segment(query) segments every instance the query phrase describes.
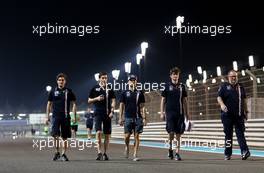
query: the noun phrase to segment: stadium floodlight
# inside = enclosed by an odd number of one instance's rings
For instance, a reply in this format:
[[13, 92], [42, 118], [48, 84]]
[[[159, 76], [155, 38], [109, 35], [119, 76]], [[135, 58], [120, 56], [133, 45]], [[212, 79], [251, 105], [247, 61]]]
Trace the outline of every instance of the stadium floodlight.
[[140, 65], [140, 62], [143, 57], [142, 54], [137, 54], [136, 57], [136, 61], [137, 65]]
[[46, 86], [46, 91], [49, 92], [53, 89], [52, 88], [51, 86]]
[[188, 77], [190, 83], [193, 82], [193, 79], [191, 74], [189, 74]]
[[182, 28], [182, 24], [184, 21], [184, 17], [182, 16], [177, 16], [176, 19], [176, 27], [177, 29], [181, 29]]
[[189, 88], [191, 88], [190, 81], [188, 78], [186, 81], [186, 86]]
[[205, 69], [203, 72], [203, 79], [206, 80], [207, 78], [207, 73]]
[[198, 74], [202, 74], [203, 72], [202, 71], [202, 67], [200, 66], [197, 67]]
[[257, 83], [261, 83], [260, 78], [257, 78]]
[[116, 80], [118, 80], [120, 72], [120, 70], [116, 70], [116, 69], [112, 71], [112, 77]]
[[245, 76], [246, 75], [245, 70], [242, 70], [241, 72], [242, 76]]
[[126, 62], [125, 65], [125, 72], [129, 74], [131, 73], [131, 62]]
[[249, 62], [249, 66], [252, 67], [256, 64], [254, 64], [254, 59], [253, 55], [250, 55], [248, 58]]
[[215, 84], [216, 83], [216, 79], [214, 79], [216, 78], [212, 79], [212, 83]]
[[99, 73], [95, 73], [97, 74], [94, 74], [94, 77], [97, 82], [99, 81]]
[[146, 52], [146, 50], [148, 47], [148, 43], [146, 42], [142, 42], [141, 45], [141, 52], [142, 56], [145, 56]]
[[217, 74], [218, 78], [219, 76], [223, 76], [222, 75], [221, 67], [219, 66], [217, 66]]
[[233, 69], [234, 71], [238, 71], [238, 65], [237, 61], [233, 61]]

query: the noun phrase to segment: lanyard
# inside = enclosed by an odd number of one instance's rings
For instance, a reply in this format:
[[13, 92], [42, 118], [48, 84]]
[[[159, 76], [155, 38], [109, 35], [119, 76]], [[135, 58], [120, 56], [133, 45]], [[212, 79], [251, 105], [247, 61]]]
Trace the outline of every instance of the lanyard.
[[136, 109], [137, 107], [136, 113], [137, 117], [136, 115], [137, 120], [139, 117], [139, 110], [140, 112], [139, 108], [140, 110], [140, 105], [138, 105], [139, 96], [140, 92], [138, 91], [137, 90], [136, 101]]
[[106, 112], [108, 116], [109, 112], [109, 104], [108, 106], [109, 100], [108, 101], [109, 96], [109, 91], [108, 93], [109, 89], [107, 88], [107, 84], [105, 89], [104, 90], [103, 85], [102, 87], [99, 83], [100, 88], [104, 91], [106, 92], [106, 98], [105, 96], [106, 102]]
[[241, 99], [241, 88], [239, 84], [238, 84], [236, 88], [237, 88], [239, 99], [239, 116], [241, 116], [241, 104], [242, 106]]

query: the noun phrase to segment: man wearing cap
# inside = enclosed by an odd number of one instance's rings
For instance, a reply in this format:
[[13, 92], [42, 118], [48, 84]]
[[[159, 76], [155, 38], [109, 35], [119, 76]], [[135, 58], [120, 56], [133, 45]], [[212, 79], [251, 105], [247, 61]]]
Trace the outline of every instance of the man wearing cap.
[[[91, 89], [88, 100], [88, 104], [94, 104], [95, 126], [96, 133], [97, 149], [98, 154], [96, 160], [109, 160], [109, 158], [107, 154], [107, 151], [109, 146], [110, 136], [112, 131], [111, 120], [114, 114], [115, 104], [115, 94], [113, 90], [109, 87], [107, 83], [108, 78], [106, 72], [100, 72], [99, 75], [99, 82], [96, 86]], [[104, 153], [102, 154], [102, 131], [104, 135]]]
[[128, 79], [128, 81], [129, 89], [122, 92], [120, 99], [120, 108], [119, 110], [120, 114], [119, 119], [119, 123], [122, 127], [124, 124], [124, 130], [125, 150], [125, 154], [126, 158], [129, 158], [129, 149], [130, 137], [133, 132], [134, 134], [134, 141], [135, 139], [134, 146], [133, 161], [139, 161], [138, 154], [139, 145], [140, 141], [140, 136], [139, 136], [143, 131], [143, 125], [146, 125], [146, 117], [144, 112], [143, 111], [145, 100], [145, 99], [144, 95], [142, 91], [137, 90], [136, 85], [137, 87], [137, 77], [134, 75], [130, 75]]
[[[188, 121], [189, 119], [188, 115], [187, 102], [187, 93], [185, 87], [182, 83], [179, 83], [180, 68], [176, 67], [175, 67], [170, 70], [170, 75], [171, 81], [165, 85], [165, 89], [162, 91], [161, 95], [162, 97], [160, 110], [161, 108], [161, 118], [162, 120], [166, 119], [166, 129], [169, 135], [169, 151], [168, 156], [171, 160], [174, 158], [172, 145], [173, 145], [174, 136], [175, 134], [177, 143], [176, 148], [175, 160], [179, 161], [181, 160], [180, 153], [180, 147], [181, 143], [180, 140], [181, 136], [184, 132], [185, 128], [185, 122], [184, 124], [185, 116]], [[164, 110], [165, 107], [165, 112]]]
[[225, 160], [230, 160], [232, 155], [233, 135], [233, 129], [234, 125], [237, 138], [241, 151], [241, 156], [242, 160], [246, 160], [250, 155], [250, 153], [246, 141], [244, 133], [245, 131], [245, 127], [244, 120], [247, 120], [248, 116], [248, 112], [247, 105], [246, 95], [244, 87], [239, 83], [238, 84], [238, 80], [237, 71], [231, 70], [228, 74], [228, 82], [223, 83], [220, 87], [218, 91], [218, 95], [217, 100], [220, 106], [221, 110], [221, 118], [223, 125], [225, 136]]
[[[56, 79], [57, 81], [57, 87], [49, 93], [47, 106], [46, 113], [46, 122], [47, 124], [50, 120], [50, 113], [52, 108], [52, 117], [51, 122], [52, 126], [52, 130], [51, 134], [54, 138], [56, 150], [56, 152], [53, 158], [53, 161], [56, 161], [60, 159], [63, 161], [69, 161], [68, 157], [66, 156], [66, 152], [68, 145], [67, 137], [68, 138], [72, 137], [71, 136], [71, 126], [70, 107], [72, 104], [72, 112], [74, 113], [73, 122], [77, 122], [76, 115], [76, 98], [74, 94], [71, 89], [67, 88], [66, 85], [67, 76], [65, 74], [62, 73], [58, 74]], [[63, 140], [63, 146], [62, 155], [60, 155], [60, 147], [59, 138], [60, 136]]]

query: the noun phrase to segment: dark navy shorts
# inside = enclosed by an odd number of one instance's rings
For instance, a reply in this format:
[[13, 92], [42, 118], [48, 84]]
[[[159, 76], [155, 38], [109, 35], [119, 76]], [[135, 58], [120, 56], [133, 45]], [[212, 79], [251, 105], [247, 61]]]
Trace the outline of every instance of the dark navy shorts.
[[134, 133], [138, 133], [139, 134], [143, 132], [143, 119], [141, 118], [133, 119], [135, 118], [125, 118], [124, 125], [124, 133], [127, 134], [127, 133], [132, 134], [134, 131]]
[[71, 125], [71, 129], [75, 131], [76, 133], [78, 130], [78, 125]]
[[86, 120], [86, 128], [93, 129], [93, 119], [90, 119], [90, 118]]
[[178, 115], [174, 113], [166, 113], [166, 129], [168, 133], [170, 133], [183, 134], [185, 129], [184, 116], [185, 115]]
[[109, 116], [105, 114], [101, 114], [97, 113], [95, 115], [94, 121], [95, 119], [95, 128], [96, 132], [99, 131], [103, 131], [104, 134], [111, 134], [112, 130], [112, 124], [111, 126], [112, 121], [110, 117], [109, 119]]
[[51, 136], [55, 137], [59, 137], [60, 136], [64, 139], [70, 138], [71, 136], [71, 123], [70, 118], [58, 117], [52, 117], [51, 121], [52, 127]]

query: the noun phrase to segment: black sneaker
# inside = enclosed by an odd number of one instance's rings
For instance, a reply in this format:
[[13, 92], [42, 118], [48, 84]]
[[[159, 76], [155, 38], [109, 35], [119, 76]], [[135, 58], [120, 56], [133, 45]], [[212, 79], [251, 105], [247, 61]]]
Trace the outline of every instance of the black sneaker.
[[173, 154], [173, 150], [169, 149], [168, 156], [171, 160], [174, 158]]
[[175, 155], [175, 160], [180, 161], [182, 160], [179, 154], [177, 152]]
[[242, 160], [246, 160], [249, 156], [250, 158], [250, 153], [251, 152], [247, 151], [243, 153], [242, 156]]
[[104, 153], [103, 156], [104, 160], [106, 161], [110, 160], [109, 159], [106, 153]]
[[231, 158], [231, 156], [227, 155], [226, 154], [224, 160], [230, 160]]
[[67, 158], [66, 154], [62, 154], [61, 159], [63, 161], [69, 161], [68, 156]]
[[56, 161], [60, 159], [60, 154], [61, 153], [57, 152], [54, 154], [53, 161]]
[[96, 160], [103, 160], [103, 157], [102, 153], [98, 153]]

